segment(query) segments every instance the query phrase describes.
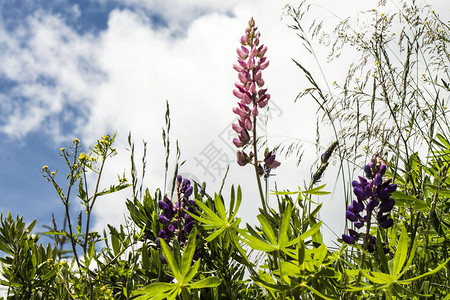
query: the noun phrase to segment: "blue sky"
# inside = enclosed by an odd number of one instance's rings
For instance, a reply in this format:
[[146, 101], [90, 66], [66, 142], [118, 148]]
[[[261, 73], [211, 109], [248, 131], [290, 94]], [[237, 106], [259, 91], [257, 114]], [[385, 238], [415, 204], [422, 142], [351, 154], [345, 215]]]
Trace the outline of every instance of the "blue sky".
[[[313, 145], [315, 138], [315, 105], [311, 102], [294, 103], [295, 96], [307, 83], [290, 58], [300, 59], [307, 66], [314, 67], [314, 63], [293, 31], [287, 27], [288, 19], [281, 19], [284, 3], [277, 1], [238, 0], [220, 1], [188, 0], [114, 0], [70, 1], [2, 0], [0, 4], [0, 155], [2, 162], [0, 169], [0, 209], [3, 214], [23, 215], [27, 221], [38, 219], [38, 228], [50, 223], [52, 211], [62, 223], [63, 209], [52, 187], [40, 174], [43, 165], [60, 170], [59, 179], [63, 182], [65, 171], [57, 150], [78, 138], [88, 147], [103, 135], [117, 133], [118, 156], [112, 159], [103, 182], [105, 187], [116, 181], [116, 173], [129, 172], [129, 156], [125, 149], [128, 132], [132, 132], [139, 154], [142, 138], [149, 143], [148, 175], [144, 185], [152, 191], [162, 186], [164, 152], [161, 139], [166, 99], [171, 104], [172, 144], [178, 139], [186, 164], [180, 173], [207, 182], [211, 193], [219, 186], [227, 162], [231, 163], [230, 175], [225, 190], [233, 183], [243, 184], [245, 200], [241, 209], [241, 216], [250, 219], [257, 213], [252, 170], [237, 167], [228, 129], [235, 118], [231, 111], [236, 102], [231, 93], [237, 75], [232, 68], [235, 59], [235, 49], [250, 17], [254, 16], [262, 35], [260, 40], [269, 47], [267, 55], [271, 63], [264, 75], [273, 103], [267, 136], [276, 143], [300, 138], [305, 144], [304, 165], [296, 169], [288, 160], [277, 171], [278, 187], [294, 189], [309, 179], [311, 163], [318, 157]], [[95, 209], [95, 229], [100, 230], [108, 223], [117, 224], [122, 221], [126, 212], [123, 200], [129, 195], [125, 192], [98, 202]], [[342, 17], [355, 15], [357, 11], [377, 8], [377, 1], [340, 1], [323, 0], [315, 2]], [[334, 196], [323, 212], [343, 212], [335, 217], [338, 228], [342, 227], [344, 208], [339, 196]], [[344, 77], [335, 65], [327, 74], [329, 83]], [[321, 140], [326, 147], [332, 136], [324, 133]], [[446, 8], [445, 1], [435, 0], [437, 7]], [[215, 154], [213, 163], [207, 159], [212, 150]], [[326, 52], [319, 52], [319, 56], [325, 64]], [[73, 209], [79, 209], [75, 201]]]

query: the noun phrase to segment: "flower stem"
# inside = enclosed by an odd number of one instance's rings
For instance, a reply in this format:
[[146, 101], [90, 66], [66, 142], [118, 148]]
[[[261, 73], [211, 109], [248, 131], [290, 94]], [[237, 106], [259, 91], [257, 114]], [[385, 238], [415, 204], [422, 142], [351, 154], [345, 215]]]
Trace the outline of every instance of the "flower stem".
[[256, 128], [256, 117], [254, 114], [253, 119], [253, 142], [254, 162], [254, 166], [257, 183], [260, 196], [261, 203], [263, 208], [263, 210], [266, 216], [268, 215], [267, 210], [266, 202], [263, 191], [259, 174], [258, 168], [257, 149]]

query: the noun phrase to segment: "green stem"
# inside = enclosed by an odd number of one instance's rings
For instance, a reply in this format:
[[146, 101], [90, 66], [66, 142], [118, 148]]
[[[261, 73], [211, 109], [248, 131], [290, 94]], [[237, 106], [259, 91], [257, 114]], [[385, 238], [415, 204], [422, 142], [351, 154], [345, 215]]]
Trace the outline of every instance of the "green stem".
[[253, 162], [257, 183], [261, 202], [265, 215], [268, 216], [266, 202], [263, 191], [259, 173], [258, 168], [257, 148], [256, 129], [256, 116], [253, 116], [253, 140], [252, 145], [253, 143], [254, 160], [254, 164]]

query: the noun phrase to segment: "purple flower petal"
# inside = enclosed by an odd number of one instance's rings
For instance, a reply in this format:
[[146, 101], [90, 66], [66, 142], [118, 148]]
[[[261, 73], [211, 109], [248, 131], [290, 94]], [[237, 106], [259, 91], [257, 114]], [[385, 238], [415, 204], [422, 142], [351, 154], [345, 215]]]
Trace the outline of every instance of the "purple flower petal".
[[346, 211], [346, 215], [347, 219], [351, 221], [351, 222], [355, 222], [359, 220], [358, 219], [356, 215], [352, 212], [350, 211]]
[[388, 219], [383, 222], [379, 224], [382, 228], [387, 229], [393, 226], [393, 219]]
[[394, 206], [395, 204], [395, 200], [390, 198], [389, 199], [382, 201], [379, 207], [381, 213], [382, 212], [390, 212]]
[[379, 173], [377, 173], [373, 182], [373, 185], [377, 187], [381, 185], [382, 181], [382, 175]]
[[364, 226], [364, 222], [360, 220], [359, 220], [354, 223], [355, 227], [359, 229], [363, 227]]
[[364, 194], [362, 190], [357, 186], [356, 185], [353, 189], [354, 194], [356, 195], [358, 199], [362, 199], [364, 198]]
[[342, 236], [343, 241], [349, 244], [353, 244], [355, 243], [355, 239], [352, 237], [348, 235], [344, 234]]
[[379, 201], [371, 199], [371, 201], [370, 199], [366, 207], [367, 209], [367, 211], [373, 211], [376, 206], [378, 206], [379, 202]]
[[356, 231], [352, 229], [348, 229], [351, 237], [352, 237], [356, 240], [358, 240], [359, 236], [359, 233]]
[[354, 200], [353, 199], [353, 203], [352, 201], [354, 211], [358, 213], [359, 212], [363, 211], [364, 210], [364, 206], [361, 202]]
[[190, 195], [191, 195], [193, 191], [193, 187], [191, 186], [190, 186], [185, 190], [184, 195], [187, 199]]
[[386, 164], [382, 163], [380, 166], [380, 168], [379, 172], [381, 175], [382, 177], [385, 173], [387, 168]]
[[165, 224], [169, 223], [170, 220], [166, 217], [164, 215], [160, 215], [159, 218], [159, 222], [163, 224]]

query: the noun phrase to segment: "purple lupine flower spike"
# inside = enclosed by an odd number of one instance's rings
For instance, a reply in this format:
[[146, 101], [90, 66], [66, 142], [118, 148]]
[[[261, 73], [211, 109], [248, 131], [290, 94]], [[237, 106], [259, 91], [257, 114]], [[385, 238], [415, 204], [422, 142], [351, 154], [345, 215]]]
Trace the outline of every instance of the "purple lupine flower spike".
[[[382, 176], [386, 173], [387, 167], [385, 163], [374, 156], [370, 162], [364, 167], [364, 171], [366, 178], [360, 177], [352, 182], [353, 191], [358, 200], [353, 200], [352, 205], [349, 205], [346, 212], [346, 217], [357, 229], [361, 229], [365, 225], [370, 227], [372, 215], [376, 215], [376, 220], [379, 227], [387, 229], [393, 226], [393, 219], [391, 219], [389, 214], [395, 205], [395, 200], [390, 198], [392, 193], [396, 190], [397, 184], [391, 184], [392, 179], [388, 179], [383, 182]], [[365, 243], [364, 247], [371, 253], [376, 249], [376, 238], [370, 234], [364, 238]], [[349, 229], [350, 235], [342, 234], [342, 240], [349, 244], [354, 244], [358, 239], [359, 235], [354, 229]], [[389, 248], [384, 248], [386, 253], [389, 251]], [[360, 213], [366, 213], [362, 217]]]
[[[244, 148], [252, 140], [249, 136], [254, 134], [253, 130], [255, 125], [253, 120], [258, 114], [258, 109], [266, 106], [270, 98], [267, 89], [263, 88], [265, 83], [263, 77], [263, 70], [267, 68], [269, 62], [265, 55], [268, 48], [264, 45], [260, 45], [260, 34], [258, 31], [253, 18], [251, 18], [246, 29], [244, 34], [240, 39], [241, 46], [236, 49], [237, 57], [237, 63], [233, 64], [233, 68], [238, 72], [238, 81], [235, 85], [236, 89], [233, 90], [233, 95], [239, 100], [237, 107], [233, 108], [233, 112], [238, 116], [238, 122], [232, 125], [233, 130], [237, 132], [238, 137], [233, 139], [234, 145], [238, 148]], [[244, 166], [251, 161], [246, 158], [250, 157], [242, 149], [237, 152], [237, 161], [240, 166]], [[280, 165], [274, 155], [268, 159], [273, 160], [268, 163], [265, 160], [265, 165], [270, 169], [274, 169]], [[261, 165], [263, 171], [259, 173], [264, 175], [264, 169]], [[253, 139], [257, 138], [252, 136]]]

